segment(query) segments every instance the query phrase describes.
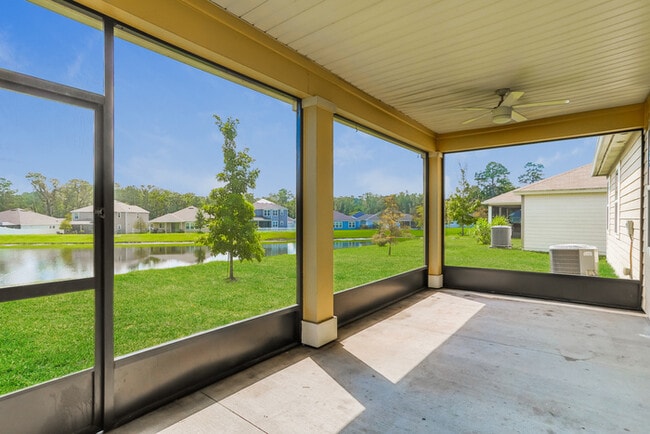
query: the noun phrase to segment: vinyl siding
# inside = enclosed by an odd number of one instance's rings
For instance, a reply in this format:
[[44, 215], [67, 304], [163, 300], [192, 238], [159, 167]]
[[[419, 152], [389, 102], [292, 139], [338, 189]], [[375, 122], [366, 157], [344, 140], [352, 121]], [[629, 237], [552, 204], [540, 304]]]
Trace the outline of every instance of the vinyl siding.
[[522, 196], [522, 245], [524, 250], [548, 252], [550, 246], [556, 244], [586, 244], [596, 246], [600, 256], [606, 252], [606, 202], [607, 196], [605, 192], [599, 193], [572, 193], [529, 195]]
[[[608, 193], [608, 213], [607, 248], [607, 260], [620, 278], [630, 278], [623, 270], [631, 267], [633, 279], [640, 279], [641, 251], [641, 202], [642, 190], [641, 186], [642, 166], [641, 138], [625, 150], [618, 164], [609, 176], [610, 186]], [[619, 174], [620, 180], [618, 231], [615, 230], [616, 217], [615, 213], [613, 184], [617, 182], [617, 170]], [[630, 265], [630, 238], [626, 226], [627, 221], [633, 222], [634, 230], [632, 238], [632, 261]]]

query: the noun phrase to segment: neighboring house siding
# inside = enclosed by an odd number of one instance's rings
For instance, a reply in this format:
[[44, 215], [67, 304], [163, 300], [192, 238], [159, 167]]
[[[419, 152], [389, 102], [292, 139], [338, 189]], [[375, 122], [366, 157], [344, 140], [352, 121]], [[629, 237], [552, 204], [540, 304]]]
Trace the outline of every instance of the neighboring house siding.
[[[608, 177], [609, 185], [607, 210], [608, 214], [607, 219], [608, 223], [607, 236], [607, 260], [614, 269], [619, 277], [630, 277], [623, 272], [631, 266], [633, 280], [640, 278], [641, 235], [640, 226], [642, 189], [641, 188], [642, 165], [641, 138], [625, 150], [620, 160]], [[632, 262], [630, 265], [630, 239], [626, 225], [629, 220], [634, 226], [632, 245]], [[618, 191], [618, 204], [615, 203]]]
[[606, 192], [601, 193], [575, 193], [528, 195], [522, 196], [522, 245], [524, 250], [548, 252], [549, 246], [557, 244], [585, 244], [597, 246], [600, 256], [606, 253], [605, 223], [606, 213]]

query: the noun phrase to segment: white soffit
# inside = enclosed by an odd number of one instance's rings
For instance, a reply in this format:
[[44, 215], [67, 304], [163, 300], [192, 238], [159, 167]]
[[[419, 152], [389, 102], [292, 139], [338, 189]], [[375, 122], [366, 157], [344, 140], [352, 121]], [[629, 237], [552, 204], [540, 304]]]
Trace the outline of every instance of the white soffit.
[[477, 112], [453, 111], [459, 107], [494, 107], [499, 99], [494, 93], [496, 89], [505, 88], [525, 92], [519, 103], [569, 99], [569, 105], [522, 108], [520, 112], [530, 120], [645, 102], [650, 90], [650, 0], [604, 0], [542, 1], [500, 0], [487, 2], [472, 0], [411, 0], [209, 0], [324, 67], [348, 82], [437, 132], [444, 133], [492, 126], [490, 115], [465, 126], [461, 122], [477, 116]]

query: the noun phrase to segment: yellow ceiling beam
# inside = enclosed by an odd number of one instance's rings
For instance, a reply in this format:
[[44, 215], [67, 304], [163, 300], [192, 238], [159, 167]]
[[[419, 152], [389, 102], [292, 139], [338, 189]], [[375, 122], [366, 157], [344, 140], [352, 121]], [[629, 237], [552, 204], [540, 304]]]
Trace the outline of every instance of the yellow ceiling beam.
[[437, 150], [441, 152], [453, 152], [541, 142], [598, 135], [644, 128], [647, 124], [645, 113], [648, 102], [644, 103], [579, 113], [511, 124], [504, 126], [437, 135], [436, 142]]
[[433, 132], [389, 106], [356, 88], [310, 60], [285, 46], [241, 20], [205, 0], [76, 0], [80, 4], [177, 47], [265, 84], [300, 98], [318, 96], [327, 99], [336, 105], [338, 114], [387, 135], [423, 150], [433, 150], [435, 136]]

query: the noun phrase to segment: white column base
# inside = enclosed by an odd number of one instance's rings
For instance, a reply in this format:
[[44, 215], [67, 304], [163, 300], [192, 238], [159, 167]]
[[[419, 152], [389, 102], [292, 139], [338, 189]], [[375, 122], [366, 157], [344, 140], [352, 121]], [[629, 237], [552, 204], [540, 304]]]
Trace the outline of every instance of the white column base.
[[431, 288], [435, 289], [439, 289], [443, 287], [443, 276], [442, 274], [440, 275], [428, 275], [428, 287]]
[[318, 348], [337, 339], [337, 317], [333, 315], [333, 317], [320, 323], [314, 323], [306, 321], [302, 321], [302, 343], [311, 347]]

